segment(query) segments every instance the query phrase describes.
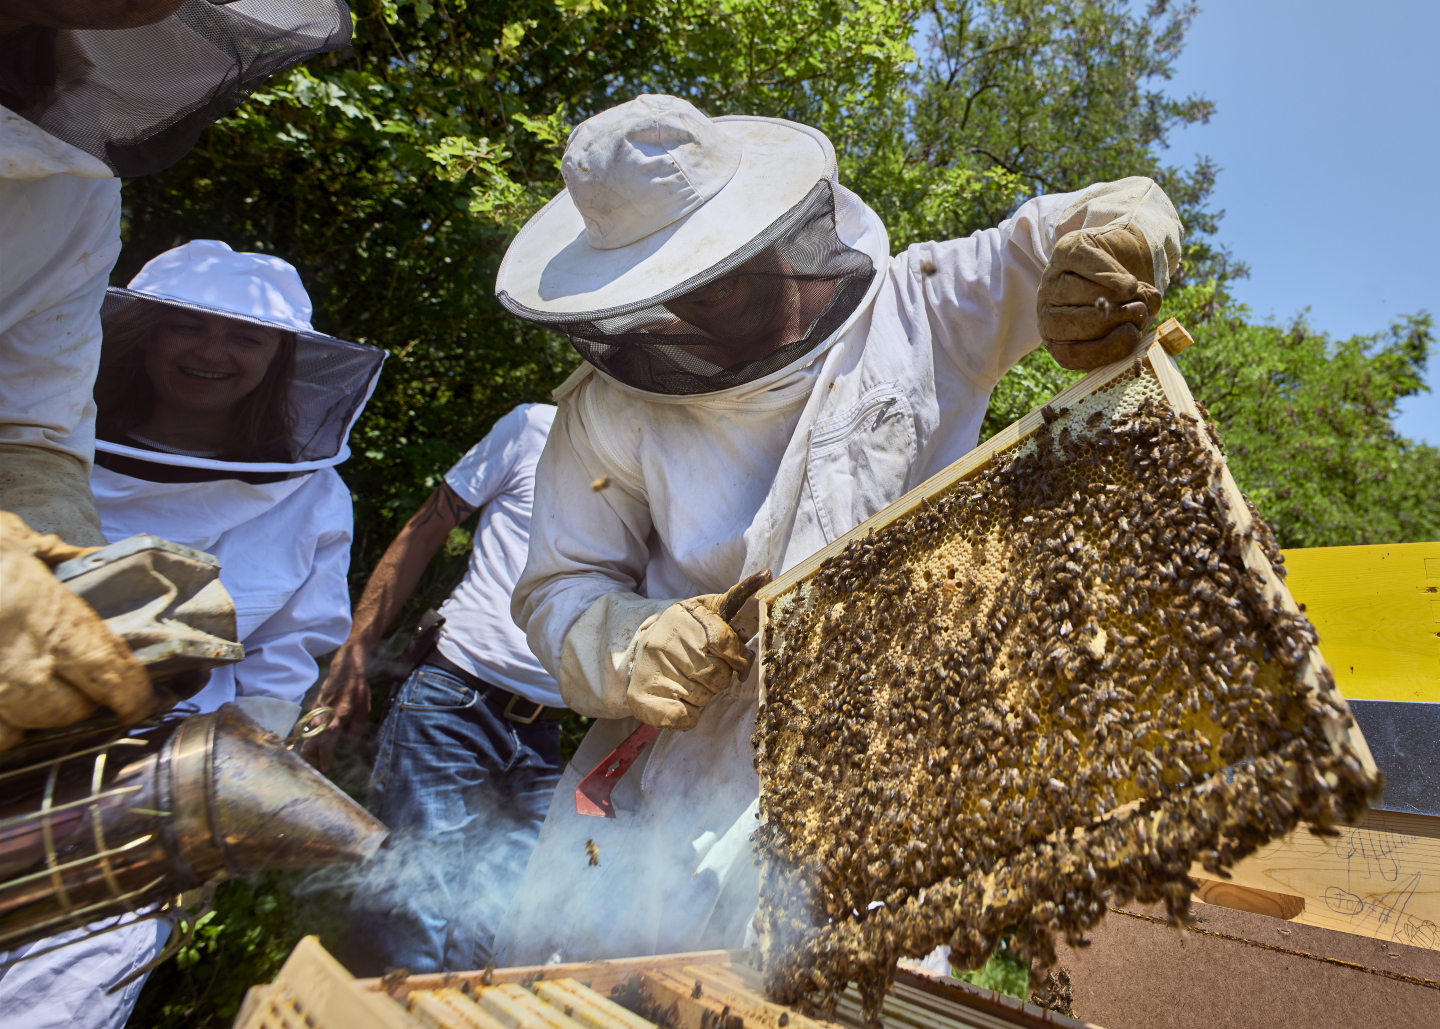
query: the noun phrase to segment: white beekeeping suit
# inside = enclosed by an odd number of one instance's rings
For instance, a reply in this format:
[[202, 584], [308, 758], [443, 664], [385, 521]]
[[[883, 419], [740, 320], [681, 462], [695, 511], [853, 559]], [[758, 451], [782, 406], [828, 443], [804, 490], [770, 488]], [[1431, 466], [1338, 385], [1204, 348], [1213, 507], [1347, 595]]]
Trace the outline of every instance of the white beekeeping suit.
[[[109, 289], [103, 311], [105, 338], [96, 385], [96, 461], [91, 482], [103, 530], [110, 543], [146, 532], [217, 556], [221, 581], [234, 600], [243, 661], [217, 668], [185, 706], [205, 713], [233, 700], [261, 726], [284, 736], [300, 714], [300, 701], [317, 676], [316, 658], [343, 643], [351, 624], [347, 577], [353, 532], [352, 497], [334, 467], [349, 457], [348, 434], [374, 388], [385, 352], [313, 331], [311, 303], [293, 266], [273, 256], [235, 252], [219, 241], [197, 240], [155, 257], [125, 289]], [[168, 931], [144, 920], [95, 937], [80, 929], [24, 948], [9, 958], [71, 940], [64, 948], [0, 970], [0, 1010], [26, 1026], [121, 1026], [135, 1003], [142, 979], [110, 993], [108, 989], [158, 956]]]
[[[89, 487], [95, 432], [94, 388], [101, 347], [101, 302], [120, 248], [120, 178], [158, 173], [182, 157], [207, 125], [231, 112], [270, 76], [317, 54], [342, 48], [351, 38], [351, 18], [343, 0], [131, 0], [123, 4], [88, 4], [65, 0], [33, 0], [6, 8], [0, 22], [0, 510], [18, 515], [0, 530], [0, 642], [0, 752], [22, 743], [25, 731], [65, 726], [104, 706], [128, 724], [171, 702], [156, 695], [144, 670], [87, 607], [57, 619], [65, 597], [46, 567], [61, 548], [35, 537], [54, 532], [65, 546], [98, 546], [107, 542]], [[146, 922], [48, 957], [5, 966], [16, 954], [0, 955], [0, 1008], [6, 1019], [32, 1027], [123, 1026], [142, 980], [110, 993], [109, 988], [141, 966], [165, 934]], [[136, 531], [165, 534], [160, 521]]]
[[214, 555], [221, 563], [220, 579], [234, 600], [244, 661], [212, 670], [208, 684], [188, 702], [207, 712], [233, 699], [262, 725], [284, 736], [294, 724], [303, 695], [317, 677], [316, 656], [338, 648], [350, 629], [347, 577], [353, 532], [352, 497], [334, 467], [349, 457], [348, 434], [374, 388], [385, 356], [382, 350], [320, 334], [311, 327], [311, 302], [294, 267], [271, 255], [235, 252], [222, 241], [196, 240], [155, 257], [125, 289], [109, 289], [103, 311], [106, 336], [97, 383], [98, 424], [96, 465], [91, 481], [106, 538], [111, 542], [148, 532]]
[[91, 482], [107, 539], [115, 542], [146, 531], [214, 555], [221, 563], [220, 579], [235, 602], [238, 636], [246, 651], [242, 663], [214, 668], [205, 687], [185, 704], [206, 713], [233, 699], [259, 724], [283, 736], [298, 718], [304, 693], [317, 680], [316, 656], [331, 652], [344, 641], [351, 623], [347, 577], [354, 531], [350, 492], [334, 469], [326, 468], [279, 481], [254, 484], [231, 478], [195, 483], [152, 482], [97, 465]]
[[90, 396], [99, 357], [101, 300], [120, 248], [120, 180], [98, 159], [46, 133], [9, 111], [0, 107], [0, 509], [14, 511], [37, 531], [57, 533], [75, 545], [98, 545], [104, 542], [86, 487], [94, 443], [94, 406]]
[[[751, 846], [758, 789], [751, 745], [757, 689], [754, 670], [725, 688], [728, 670], [715, 662], [685, 674], [657, 673], [729, 651], [713, 620], [690, 629], [675, 601], [719, 592], [761, 568], [780, 574], [973, 448], [991, 391], [1002, 374], [1041, 341], [1036, 294], [1044, 276], [1069, 290], [1042, 296], [1041, 319], [1108, 296], [1093, 343], [1047, 330], [1047, 346], [1083, 364], [1086, 347], [1132, 346], [1178, 261], [1182, 228], [1168, 199], [1149, 179], [1135, 178], [1029, 201], [1001, 225], [960, 240], [919, 244], [892, 258], [880, 218], [838, 182], [831, 144], [816, 130], [771, 118], [707, 118], [675, 98], [643, 96], [577, 127], [562, 163], [568, 187], [522, 229], [502, 265], [496, 290], [511, 313], [567, 333], [588, 363], [555, 392], [560, 407], [539, 470], [529, 560], [511, 611], [572, 709], [599, 718], [564, 775], [525, 878], [497, 940], [500, 964], [579, 960], [742, 945], [755, 908], [757, 876]], [[576, 782], [638, 725], [637, 713], [664, 730], [614, 791], [615, 820], [576, 815]], [[1052, 264], [1058, 239], [1090, 264]], [[602, 846], [599, 867], [586, 860], [586, 840]], [[1102, 268], [1093, 290], [1084, 268]], [[1143, 266], [1139, 281], [1122, 264]]]
[[0, 519], [0, 575], [10, 588], [0, 590], [0, 752], [19, 745], [26, 731], [64, 726], [104, 707], [128, 724], [171, 702], [156, 694], [140, 665], [89, 609], [70, 601], [48, 571], [69, 549], [105, 543], [88, 484], [94, 448], [95, 410], [91, 395], [100, 354], [100, 302], [120, 249], [120, 178], [159, 172], [184, 155], [207, 124], [229, 113], [270, 75], [350, 41], [351, 21], [343, 0], [140, 0], [92, 5], [68, 0], [29, 0], [0, 10], [0, 509], [17, 517]]
[[85, 485], [93, 449], [93, 406], [90, 399], [100, 342], [99, 306], [120, 248], [120, 178], [157, 173], [183, 156], [206, 125], [229, 112], [271, 75], [313, 55], [348, 44], [352, 25], [341, 0], [259, 0], [223, 5], [203, 0], [143, 0], [118, 10], [36, 0], [8, 19], [33, 18], [36, 23], [0, 29], [0, 411], [0, 509], [16, 512], [37, 532], [55, 532], [76, 546], [104, 543]]

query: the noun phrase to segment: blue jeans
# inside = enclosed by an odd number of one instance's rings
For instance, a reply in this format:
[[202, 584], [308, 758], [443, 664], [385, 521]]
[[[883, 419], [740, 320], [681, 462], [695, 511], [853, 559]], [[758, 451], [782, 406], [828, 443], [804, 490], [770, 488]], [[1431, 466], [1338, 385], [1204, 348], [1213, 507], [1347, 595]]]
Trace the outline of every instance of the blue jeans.
[[408, 677], [383, 725], [370, 785], [369, 808], [393, 833], [362, 874], [352, 901], [346, 964], [355, 975], [374, 976], [399, 967], [422, 973], [480, 969], [491, 961], [495, 931], [521, 880], [560, 775], [559, 721], [537, 721], [527, 726], [503, 717], [504, 700], [490, 699], [443, 670], [422, 664]]

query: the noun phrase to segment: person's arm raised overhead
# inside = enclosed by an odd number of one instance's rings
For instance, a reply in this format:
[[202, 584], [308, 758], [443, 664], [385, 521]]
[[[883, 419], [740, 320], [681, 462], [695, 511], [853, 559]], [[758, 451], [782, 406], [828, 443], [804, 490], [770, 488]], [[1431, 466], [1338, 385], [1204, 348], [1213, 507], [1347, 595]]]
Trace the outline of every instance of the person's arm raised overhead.
[[369, 579], [354, 613], [350, 634], [331, 661], [328, 675], [315, 703], [336, 708], [326, 732], [306, 742], [302, 753], [321, 770], [329, 769], [340, 732], [348, 729], [352, 741], [358, 740], [370, 710], [370, 695], [365, 666], [382, 636], [420, 580], [426, 566], [451, 531], [476, 510], [443, 482], [426, 500], [390, 544]]
[[1132, 177], [1073, 192], [1034, 197], [997, 226], [960, 239], [911, 245], [899, 260], [906, 308], [926, 311], [937, 349], [945, 352], [976, 389], [987, 393], [1010, 367], [1041, 342], [1062, 367], [1089, 370], [1123, 357], [1134, 349], [1180, 262], [1183, 227], [1167, 195], [1149, 178]]

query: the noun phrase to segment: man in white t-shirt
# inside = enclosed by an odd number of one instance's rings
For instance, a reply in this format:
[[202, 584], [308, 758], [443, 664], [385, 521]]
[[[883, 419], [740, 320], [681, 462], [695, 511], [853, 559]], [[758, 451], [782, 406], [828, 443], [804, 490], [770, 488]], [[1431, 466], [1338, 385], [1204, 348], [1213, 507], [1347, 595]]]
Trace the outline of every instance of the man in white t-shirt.
[[523, 404], [506, 415], [462, 458], [392, 542], [365, 587], [348, 640], [336, 654], [318, 702], [337, 708], [328, 732], [306, 749], [311, 761], [328, 768], [338, 732], [347, 725], [357, 735], [370, 708], [365, 663], [450, 530], [481, 508], [468, 573], [439, 611], [444, 620], [434, 644], [402, 684], [381, 730], [370, 790], [369, 806], [393, 834], [363, 874], [352, 904], [347, 963], [356, 974], [375, 975], [400, 967], [418, 973], [479, 968], [491, 961], [494, 934], [523, 874], [560, 774], [558, 728], [564, 709], [557, 685], [537, 661], [509, 613], [511, 595], [527, 559], [535, 469], [557, 409], [547, 405]]

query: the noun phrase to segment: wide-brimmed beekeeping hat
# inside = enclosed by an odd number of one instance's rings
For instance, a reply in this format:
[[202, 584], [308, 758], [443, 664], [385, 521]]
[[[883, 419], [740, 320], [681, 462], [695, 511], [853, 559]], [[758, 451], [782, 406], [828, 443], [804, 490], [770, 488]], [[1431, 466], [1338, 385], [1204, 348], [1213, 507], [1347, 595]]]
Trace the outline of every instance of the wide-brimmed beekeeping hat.
[[344, 0], [182, 0], [171, 14], [153, 23], [129, 28], [57, 28], [29, 24], [0, 41], [0, 104], [54, 136], [105, 162], [118, 176], [131, 177], [159, 172], [186, 154], [206, 126], [232, 112], [269, 77], [319, 53], [337, 50], [351, 42], [352, 21]]
[[[497, 277], [497, 298], [512, 314], [567, 334], [584, 357], [612, 377], [639, 389], [675, 396], [706, 393], [749, 382], [793, 362], [831, 335], [858, 305], [875, 273], [875, 257], [847, 246], [836, 232], [837, 210], [860, 201], [837, 184], [835, 150], [821, 131], [782, 119], [746, 116], [708, 117], [682, 98], [645, 94], [584, 121], [572, 132], [560, 169], [567, 186], [527, 222], [506, 253]], [[777, 316], [749, 333], [687, 318], [686, 295], [726, 280], [748, 280]], [[777, 342], [764, 356], [745, 355], [760, 336]]]
[[[217, 240], [195, 240], [154, 257], [125, 288], [109, 288], [102, 310], [105, 337], [96, 389], [97, 410], [97, 452], [169, 466], [230, 472], [277, 473], [303, 472], [337, 464], [349, 458], [348, 436], [376, 385], [387, 352], [316, 331], [311, 323], [312, 303], [294, 266], [273, 255], [237, 252]], [[241, 327], [248, 325], [280, 332], [283, 341], [274, 365], [266, 370], [268, 424], [258, 434], [266, 443], [252, 452], [204, 453], [160, 446], [138, 429], [152, 376], [144, 353], [156, 325], [184, 314], [221, 317]], [[130, 417], [120, 417], [120, 410], [133, 407]]]

